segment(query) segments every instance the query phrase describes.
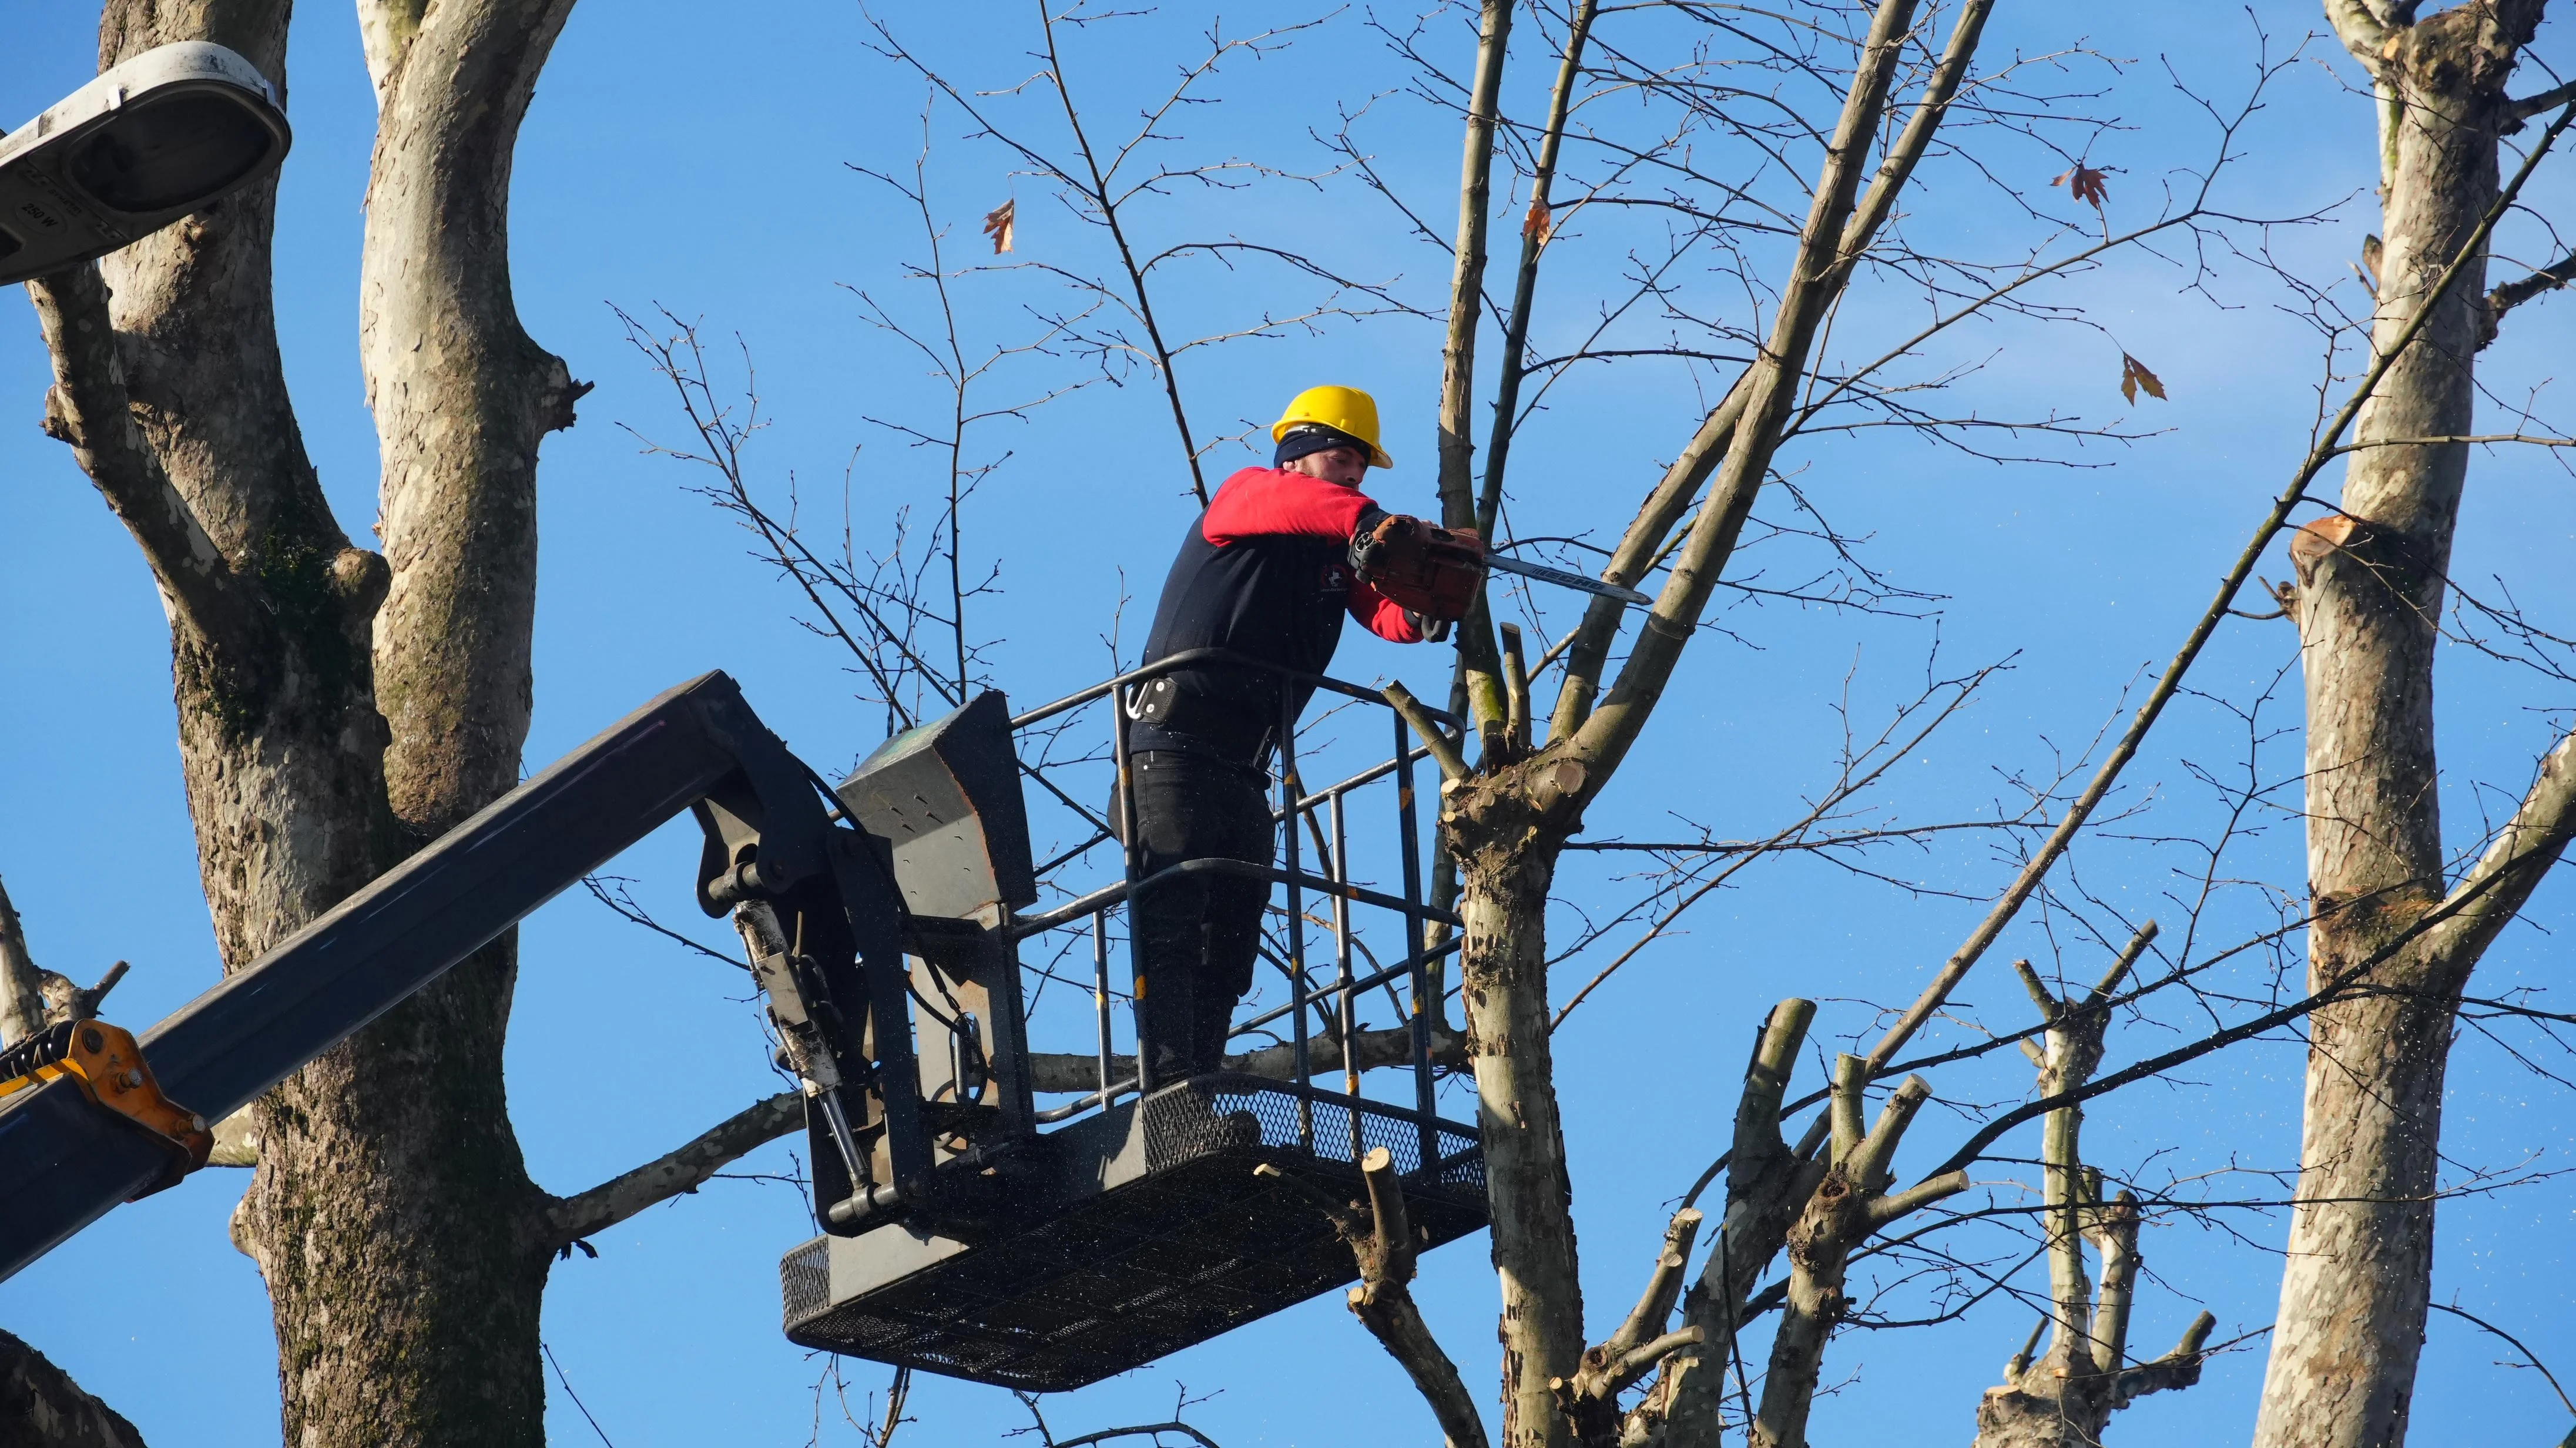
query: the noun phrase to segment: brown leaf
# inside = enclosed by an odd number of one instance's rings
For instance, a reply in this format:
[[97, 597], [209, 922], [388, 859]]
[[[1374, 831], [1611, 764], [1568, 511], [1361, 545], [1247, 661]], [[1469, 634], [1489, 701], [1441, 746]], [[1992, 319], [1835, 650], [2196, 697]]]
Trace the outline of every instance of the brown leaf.
[[1545, 201], [1533, 199], [1521, 230], [1524, 237], [1532, 240], [1537, 246], [1544, 247], [1553, 235], [1552, 212]]
[[994, 254], [1013, 252], [1015, 225], [1015, 199], [1007, 201], [984, 216], [981, 230], [992, 239]]
[[2123, 369], [2120, 386], [2126, 401], [2134, 403], [2140, 388], [2156, 400], [2166, 400], [2166, 390], [2158, 377], [2142, 363], [2123, 351]]
[[2051, 180], [2050, 186], [2067, 185], [2073, 197], [2101, 210], [2107, 197], [2107, 171], [2091, 168], [2079, 162], [2075, 166]]

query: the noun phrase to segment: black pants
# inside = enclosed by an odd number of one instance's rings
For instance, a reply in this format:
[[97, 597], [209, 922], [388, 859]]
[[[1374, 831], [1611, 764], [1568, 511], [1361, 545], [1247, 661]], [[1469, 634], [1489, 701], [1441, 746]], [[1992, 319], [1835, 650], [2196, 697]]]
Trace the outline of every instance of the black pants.
[[[1144, 892], [1131, 906], [1131, 928], [1137, 932], [1141, 966], [1135, 989], [1138, 1033], [1149, 1043], [1155, 1081], [1163, 1083], [1219, 1068], [1234, 1007], [1251, 988], [1269, 881], [1209, 871], [1172, 878]], [[1225, 858], [1266, 866], [1273, 862], [1275, 841], [1265, 777], [1259, 770], [1217, 759], [1169, 751], [1140, 751], [1134, 757], [1140, 881], [1189, 859]]]

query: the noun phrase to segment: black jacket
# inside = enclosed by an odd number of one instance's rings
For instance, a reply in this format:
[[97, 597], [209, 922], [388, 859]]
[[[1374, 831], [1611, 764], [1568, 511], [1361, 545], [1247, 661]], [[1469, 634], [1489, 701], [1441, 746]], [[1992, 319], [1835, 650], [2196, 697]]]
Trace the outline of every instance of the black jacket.
[[[1357, 490], [1282, 470], [1251, 467], [1231, 476], [1185, 536], [1163, 589], [1143, 657], [1146, 664], [1197, 648], [1223, 648], [1309, 675], [1327, 671], [1348, 616], [1395, 642], [1418, 642], [1420, 635], [1403, 611], [1358, 578], [1348, 562], [1349, 539], [1362, 514], [1375, 506]], [[1284, 711], [1279, 678], [1258, 670], [1213, 666], [1181, 670], [1147, 684], [1130, 730], [1130, 748], [1209, 754], [1246, 764], [1264, 763]], [[1301, 712], [1313, 686], [1291, 684], [1287, 707]]]

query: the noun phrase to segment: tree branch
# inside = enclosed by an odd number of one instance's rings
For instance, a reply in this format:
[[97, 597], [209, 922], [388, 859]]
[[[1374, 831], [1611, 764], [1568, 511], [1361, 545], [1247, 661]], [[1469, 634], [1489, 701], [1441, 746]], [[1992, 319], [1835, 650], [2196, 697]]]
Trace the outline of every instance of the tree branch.
[[2436, 932], [2430, 946], [2457, 972], [2477, 960], [2503, 926], [2516, 915], [2542, 877], [2559, 858], [2576, 828], [2576, 733], [2570, 733], [2542, 761], [2535, 780], [2515, 814], [2443, 901], [2455, 912]]
[[1489, 1441], [1473, 1396], [1422, 1317], [1408, 1290], [1416, 1268], [1418, 1245], [1408, 1217], [1392, 1155], [1383, 1147], [1371, 1148], [1360, 1164], [1370, 1204], [1366, 1215], [1265, 1164], [1255, 1169], [1256, 1175], [1314, 1197], [1353, 1252], [1362, 1281], [1346, 1295], [1349, 1308], [1405, 1370], [1433, 1412], [1449, 1448], [1485, 1448]]
[[2375, 77], [2380, 73], [2381, 51], [2387, 40], [2387, 31], [2365, 0], [2327, 0], [2325, 7], [2327, 17], [2338, 38], [2371, 75]]
[[55, 381], [47, 396], [44, 431], [73, 447], [75, 458], [140, 547], [179, 625], [208, 643], [229, 664], [259, 657], [264, 613], [253, 589], [237, 576], [131, 421], [131, 402], [108, 308], [108, 291], [94, 265], [84, 264], [26, 284], [51, 358]]
[[1381, 692], [1422, 741], [1445, 780], [1453, 781], [1465, 778], [1469, 770], [1456, 745], [1440, 730], [1410, 691], [1399, 681], [1387, 685]]
[[2014, 918], [2119, 777], [2221, 623], [2261, 557], [2306, 494], [2309, 485], [2338, 452], [2342, 438], [2398, 359], [2407, 352], [2472, 259], [2482, 256], [2493, 227], [2512, 206], [2540, 160], [2576, 116], [2573, 103], [2543, 135], [2422, 301], [2415, 316], [2373, 363], [2340, 410], [2319, 431], [2316, 442], [2223, 579], [2217, 593], [2087, 787], [2070, 806], [2054, 830], [1907, 1013], [1870, 1053], [1874, 1071], [1882, 1068], [1907, 1039], [1945, 1003], [1949, 993]]
[[760, 1146], [795, 1130], [803, 1121], [802, 1097], [796, 1092], [784, 1092], [757, 1103], [704, 1132], [680, 1148], [577, 1195], [552, 1200], [542, 1211], [542, 1245], [550, 1251], [605, 1230], [675, 1195], [693, 1192], [728, 1164]]
[[[1449, 311], [1443, 349], [1443, 372], [1438, 421], [1437, 488], [1444, 526], [1455, 529], [1478, 526], [1478, 500], [1472, 482], [1473, 456], [1472, 432], [1474, 354], [1481, 313], [1490, 207], [1490, 176], [1498, 102], [1514, 8], [1513, 0], [1482, 0], [1477, 58], [1468, 98]], [[1489, 608], [1480, 595], [1458, 627], [1456, 651], [1464, 670], [1469, 719], [1481, 729], [1505, 717]]]
[[[1979, 43], [1993, 0], [1971, 0], [1961, 9], [1944, 52], [1905, 127], [1885, 156], [1868, 190], [1841, 230], [1835, 263], [1817, 282], [1826, 306], [1847, 286], [1853, 266], [1876, 238], [1944, 118]], [[1647, 570], [1669, 533], [1729, 450], [1750, 395], [1748, 369], [1707, 417], [1646, 500], [1601, 576], [1608, 581], [1631, 585]], [[1611, 643], [1624, 616], [1624, 606], [1612, 599], [1595, 599], [1578, 628], [1549, 729], [1550, 740], [1571, 736], [1588, 718]]]
[[1784, 287], [1765, 351], [1750, 372], [1746, 408], [1696, 522], [1611, 693], [1575, 734], [1570, 748], [1587, 765], [1586, 797], [1600, 789], [1642, 730], [1703, 612], [1770, 466], [1818, 331], [1835, 295], [1847, 222], [1853, 217], [1868, 144], [1877, 131], [1915, 7], [1914, 0], [1880, 0], [1814, 190], [1790, 279]]
[[22, 1448], [143, 1448], [143, 1439], [136, 1428], [22, 1340], [0, 1330], [0, 1442]]
[[1524, 224], [1511, 311], [1506, 315], [1488, 446], [1475, 514], [1479, 531], [1490, 540], [1494, 535], [1511, 444], [1519, 418], [1519, 393], [1526, 369], [1529, 333], [1537, 278], [1544, 249], [1555, 231], [1550, 200], [1574, 89], [1582, 74], [1582, 58], [1600, 0], [1578, 0], [1570, 20], [1531, 179], [1530, 205]]
[[2576, 101], [2576, 81], [2569, 81], [2533, 96], [2507, 104], [2507, 114], [2516, 124], [2538, 114]]
[[2485, 300], [2486, 315], [2479, 332], [2484, 341], [2492, 341], [2506, 312], [2546, 292], [2561, 288], [2576, 278], [2576, 251], [2517, 281], [2497, 287], [2488, 294]]

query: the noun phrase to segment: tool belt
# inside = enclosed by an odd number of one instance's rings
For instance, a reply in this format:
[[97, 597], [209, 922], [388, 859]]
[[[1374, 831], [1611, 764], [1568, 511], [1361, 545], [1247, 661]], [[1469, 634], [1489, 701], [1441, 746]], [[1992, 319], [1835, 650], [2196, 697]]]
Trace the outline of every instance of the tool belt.
[[1255, 770], [1265, 770], [1276, 741], [1280, 682], [1249, 670], [1187, 670], [1156, 677], [1139, 686], [1127, 709], [1129, 720], [1150, 727], [1136, 747], [1150, 750], [1152, 735], [1180, 736], [1205, 743], [1215, 753], [1233, 763]]

